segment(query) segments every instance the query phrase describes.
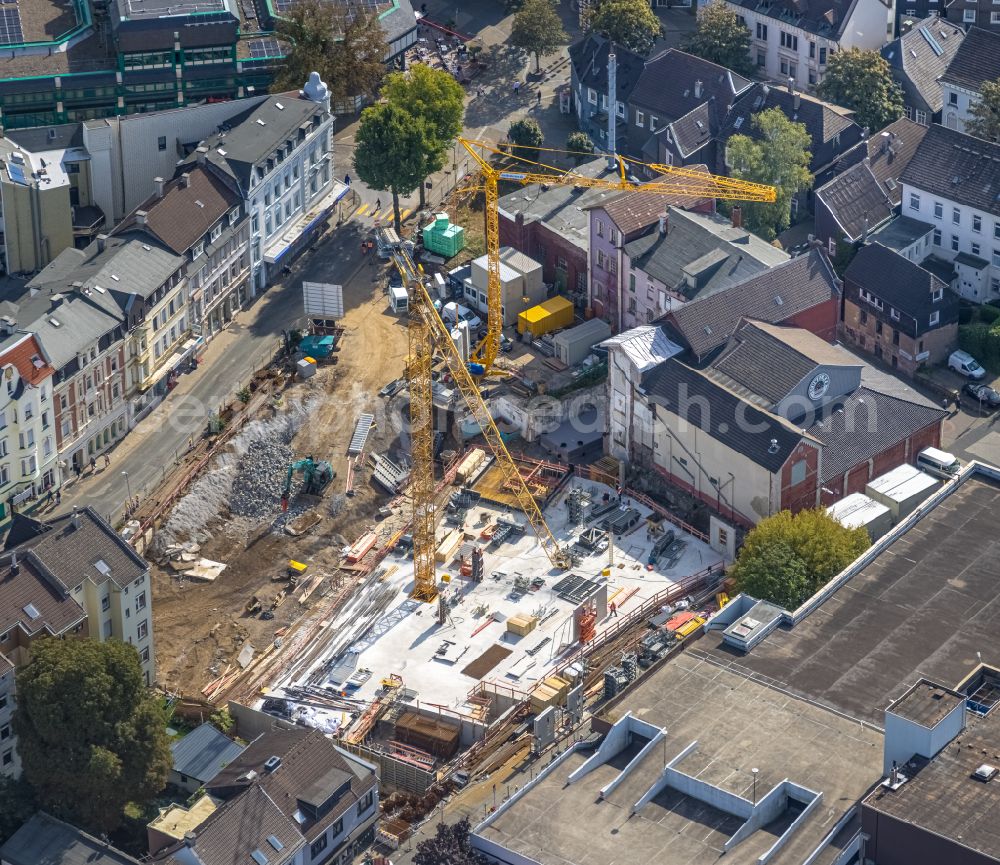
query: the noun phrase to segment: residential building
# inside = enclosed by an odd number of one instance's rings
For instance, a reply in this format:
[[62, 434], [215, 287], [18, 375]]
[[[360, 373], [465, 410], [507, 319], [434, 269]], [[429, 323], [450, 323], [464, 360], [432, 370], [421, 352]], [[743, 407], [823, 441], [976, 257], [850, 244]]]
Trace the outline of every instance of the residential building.
[[55, 491], [61, 482], [57, 461], [56, 410], [53, 393], [54, 371], [50, 358], [34, 335], [18, 331], [10, 315], [0, 318], [0, 368], [6, 385], [0, 393], [0, 526], [7, 525], [15, 511], [27, 510], [39, 504], [47, 491]]
[[204, 787], [218, 775], [228, 764], [241, 755], [245, 746], [235, 742], [210, 723], [205, 722], [171, 745], [173, 763], [168, 783], [192, 794]]
[[935, 14], [914, 23], [910, 29], [882, 48], [882, 55], [890, 66], [894, 79], [902, 91], [907, 118], [923, 125], [942, 122], [943, 99], [939, 80], [949, 66], [962, 43], [965, 33], [964, 29]]
[[[540, 263], [512, 247], [501, 247], [499, 272], [501, 297], [502, 327], [508, 327], [516, 323], [519, 313], [546, 300], [547, 292], [542, 277], [542, 267]], [[481, 314], [484, 320], [488, 313], [488, 257], [484, 255], [472, 261], [469, 276], [463, 280], [463, 295], [465, 305]]]
[[988, 142], [938, 125], [930, 127], [900, 178], [903, 187], [902, 214], [932, 225], [932, 254], [952, 264], [956, 274], [951, 286], [964, 299], [977, 304], [1000, 298], [1000, 203], [995, 192], [1000, 186], [1000, 144]]
[[709, 362], [734, 334], [743, 318], [802, 328], [827, 341], [835, 340], [840, 317], [841, 284], [823, 251], [814, 246], [806, 252], [725, 288], [671, 310], [662, 319], [663, 329], [671, 341], [687, 350], [694, 366], [701, 366]]
[[19, 757], [13, 743], [12, 726], [11, 727], [16, 697], [15, 678], [15, 664], [0, 651], [0, 737], [4, 737], [0, 743], [0, 775], [8, 777], [16, 777], [20, 772]]
[[[923, 138], [928, 127], [902, 117], [868, 139], [864, 144], [866, 155], [816, 190], [814, 199], [815, 235], [833, 257], [843, 243], [849, 245], [864, 241], [870, 233], [888, 223], [899, 211], [902, 198], [901, 176]], [[923, 234], [931, 233], [928, 225]]]
[[232, 761], [205, 787], [209, 795], [222, 802], [201, 824], [188, 831], [183, 840], [152, 853], [156, 861], [172, 865], [219, 865], [264, 859], [271, 865], [344, 865], [372, 842], [378, 815], [378, 780], [375, 767], [343, 750], [319, 731], [276, 728], [255, 738], [241, 755]]
[[845, 271], [842, 337], [846, 341], [908, 375], [913, 375], [922, 366], [943, 363], [957, 344], [959, 299], [946, 283], [917, 264], [878, 243], [861, 247]]
[[153, 244], [186, 260], [185, 274], [188, 286], [188, 321], [193, 334], [208, 340], [233, 320], [234, 313], [249, 299], [248, 285], [250, 273], [250, 222], [244, 210], [241, 195], [219, 176], [202, 165], [197, 165], [169, 183], [155, 177], [156, 192], [116, 227], [114, 234]]
[[902, 4], [897, 4], [897, 16], [901, 33], [913, 21], [918, 21], [931, 16], [939, 16], [954, 25], [960, 26], [965, 30], [976, 28], [991, 30], [995, 32], [1000, 31], [1000, 13], [991, 0], [968, 0], [962, 3], [942, 3], [938, 0], [907, 0]]
[[39, 865], [44, 862], [48, 865], [78, 865], [83, 862], [89, 865], [139, 865], [138, 861], [110, 845], [106, 839], [101, 840], [43, 812], [38, 812], [0, 847], [0, 864], [5, 865]]
[[250, 283], [250, 297], [265, 287], [280, 271], [285, 261], [310, 242], [349, 187], [333, 178], [332, 137], [332, 118], [327, 87], [314, 72], [301, 92], [271, 96], [229, 128], [204, 140], [176, 173], [187, 173], [200, 164], [238, 191], [251, 224], [252, 277]]
[[852, 48], [879, 50], [892, 37], [895, 27], [894, 3], [881, 0], [835, 0], [828, 2], [782, 0], [764, 5], [754, 0], [725, 0], [750, 32], [750, 54], [760, 74], [785, 84], [790, 78], [797, 89], [812, 89], [822, 80], [831, 54]]
[[69, 596], [85, 613], [87, 624], [86, 636], [99, 641], [114, 639], [136, 647], [146, 686], [155, 684], [155, 655], [153, 634], [152, 589], [148, 564], [122, 539], [108, 522], [89, 506], [62, 516], [47, 518], [44, 522], [18, 515], [4, 542], [4, 551], [18, 555], [18, 562], [27, 555], [40, 562], [46, 578], [61, 596]]
[[[607, 149], [609, 79], [608, 74], [610, 43], [605, 37], [591, 33], [569, 47], [571, 70], [571, 110], [576, 116], [579, 129], [586, 132], [593, 142], [603, 149]], [[628, 100], [642, 72], [645, 61], [642, 57], [618, 46], [614, 51], [616, 71], [616, 152], [623, 152], [627, 139]]]
[[610, 353], [608, 453], [662, 474], [666, 480], [732, 520], [749, 526], [785, 508], [793, 511], [828, 504], [852, 492], [861, 492], [869, 480], [900, 464], [913, 461], [922, 448], [939, 444], [943, 410], [897, 379], [872, 369], [857, 357], [801, 329], [745, 320], [710, 365], [698, 370], [666, 333], [651, 336], [664, 344], [660, 351], [636, 345], [628, 332], [606, 343]]
[[591, 209], [591, 304], [596, 314], [609, 322], [613, 330], [620, 331], [652, 321], [677, 306], [726, 287], [787, 259], [788, 255], [742, 228], [739, 209], [734, 210], [733, 222], [718, 215], [689, 212], [670, 206], [650, 228], [636, 228], [627, 235], [618, 229], [615, 217], [621, 204], [612, 203]]
[[[970, 110], [981, 98], [980, 93], [983, 83], [1000, 79], [1000, 25], [994, 30], [986, 30], [979, 27], [970, 28], [943, 75], [939, 79], [943, 105], [943, 124], [950, 129], [964, 132], [971, 115]], [[1000, 24], [1000, 9], [990, 13], [997, 17], [996, 24]]]

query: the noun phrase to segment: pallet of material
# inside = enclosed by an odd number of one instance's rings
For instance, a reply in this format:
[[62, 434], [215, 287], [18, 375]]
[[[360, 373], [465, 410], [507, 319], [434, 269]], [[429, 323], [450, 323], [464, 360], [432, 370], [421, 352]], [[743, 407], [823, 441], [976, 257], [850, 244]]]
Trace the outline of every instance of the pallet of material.
[[563, 704], [570, 687], [570, 682], [556, 675], [548, 677], [537, 685], [531, 692], [531, 707], [533, 712], [537, 713], [549, 707]]
[[374, 547], [378, 539], [377, 533], [368, 531], [350, 547], [345, 557], [348, 563], [357, 563]]
[[395, 725], [395, 740], [413, 746], [441, 758], [449, 759], [458, 751], [460, 740], [460, 729], [458, 725], [436, 717], [428, 717], [412, 711], [408, 711], [401, 714]]
[[460, 463], [456, 472], [456, 478], [459, 482], [464, 484], [475, 474], [485, 461], [486, 457], [486, 452], [479, 448], [474, 448]]
[[455, 529], [448, 534], [441, 542], [438, 546], [435, 553], [435, 560], [440, 563], [450, 562], [456, 555], [459, 548], [464, 541], [464, 533], [459, 529]]
[[507, 621], [507, 631], [520, 636], [525, 636], [530, 633], [537, 627], [538, 621], [538, 617], [525, 614], [518, 614], [510, 617]]

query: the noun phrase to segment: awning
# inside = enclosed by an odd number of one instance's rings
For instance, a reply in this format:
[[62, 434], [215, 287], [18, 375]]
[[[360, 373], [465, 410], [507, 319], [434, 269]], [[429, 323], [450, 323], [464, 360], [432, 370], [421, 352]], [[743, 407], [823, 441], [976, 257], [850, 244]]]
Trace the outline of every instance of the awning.
[[192, 337], [176, 350], [146, 382], [140, 385], [139, 389], [144, 392], [152, 388], [179, 365], [189, 358], [199, 343], [199, 339]]
[[346, 195], [350, 187], [342, 182], [334, 180], [330, 191], [320, 199], [306, 212], [299, 215], [288, 224], [282, 234], [270, 243], [265, 249], [263, 258], [266, 263], [272, 265], [278, 263], [303, 237], [308, 235], [319, 223], [326, 219], [337, 202]]

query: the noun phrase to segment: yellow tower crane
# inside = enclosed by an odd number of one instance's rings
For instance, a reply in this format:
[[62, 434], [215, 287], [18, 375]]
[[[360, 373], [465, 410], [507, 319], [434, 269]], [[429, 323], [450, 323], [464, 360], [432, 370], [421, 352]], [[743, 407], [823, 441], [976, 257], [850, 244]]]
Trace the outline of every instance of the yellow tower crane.
[[[616, 155], [617, 177], [589, 177], [542, 163], [514, 156], [522, 164], [500, 168], [492, 164], [486, 154], [507, 158], [511, 155], [497, 147], [481, 141], [459, 138], [460, 142], [479, 166], [485, 198], [485, 230], [488, 273], [487, 296], [487, 334], [472, 353], [472, 361], [482, 366], [484, 373], [489, 373], [499, 353], [502, 327], [502, 292], [500, 276], [499, 181], [504, 180], [526, 185], [534, 183], [597, 188], [618, 191], [639, 191], [672, 196], [692, 196], [738, 201], [773, 202], [777, 199], [774, 187], [732, 178], [714, 175], [691, 168], [643, 163]], [[628, 179], [632, 166], [647, 168], [663, 176], [646, 184]], [[566, 151], [545, 150], [560, 154]]]

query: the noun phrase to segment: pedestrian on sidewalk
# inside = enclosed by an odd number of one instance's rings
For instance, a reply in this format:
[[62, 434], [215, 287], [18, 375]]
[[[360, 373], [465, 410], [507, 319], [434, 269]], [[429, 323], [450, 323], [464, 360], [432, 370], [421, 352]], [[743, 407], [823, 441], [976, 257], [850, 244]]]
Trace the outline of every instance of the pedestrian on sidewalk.
[[537, 94], [537, 102], [540, 106], [542, 99], [542, 92], [539, 88], [539, 90]]
[[96, 473], [96, 458], [92, 457], [91, 456], [90, 462], [90, 466], [92, 473]]
[[513, 86], [513, 91], [515, 96], [519, 95], [520, 89], [520, 82], [515, 82]]
[[61, 489], [59, 489], [56, 493], [56, 504], [58, 507], [61, 503]]
[[376, 206], [375, 204], [376, 210], [376, 211], [381, 210], [382, 205], [381, 204], [381, 199], [377, 197]]
[[82, 471], [79, 464], [74, 464], [73, 468], [78, 481], [80, 479]]
[[51, 506], [54, 497], [53, 492], [51, 488], [49, 488], [47, 493], [46, 500], [46, 505]]
[[610, 612], [610, 616], [614, 617], [618, 617], [618, 614], [616, 604], [612, 601], [609, 606]]
[[104, 467], [107, 468], [109, 467], [111, 462], [110, 459], [109, 455], [105, 454], [104, 457]]

